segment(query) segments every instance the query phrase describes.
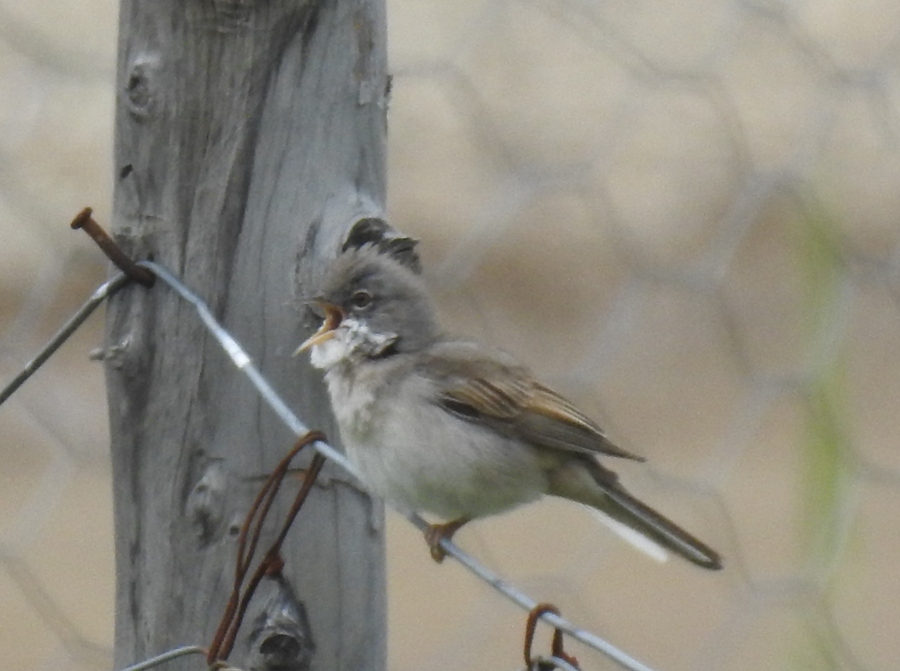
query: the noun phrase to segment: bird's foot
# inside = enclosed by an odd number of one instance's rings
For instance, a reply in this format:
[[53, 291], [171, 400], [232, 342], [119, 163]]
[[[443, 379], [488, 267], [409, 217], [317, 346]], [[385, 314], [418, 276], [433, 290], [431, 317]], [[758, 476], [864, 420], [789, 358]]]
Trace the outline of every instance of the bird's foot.
[[441, 541], [445, 539], [451, 540], [456, 531], [469, 521], [466, 517], [443, 524], [433, 524], [428, 526], [424, 533], [425, 539], [429, 547], [430, 553], [435, 562], [441, 563], [445, 557], [446, 553], [441, 545]]

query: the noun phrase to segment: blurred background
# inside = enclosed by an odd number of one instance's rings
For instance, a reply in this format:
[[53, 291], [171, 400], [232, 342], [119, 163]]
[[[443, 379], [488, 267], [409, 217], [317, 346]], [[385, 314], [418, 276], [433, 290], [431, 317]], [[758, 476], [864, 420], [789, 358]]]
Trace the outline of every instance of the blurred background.
[[[900, 552], [900, 134], [900, 4], [886, 0], [689, 0], [673, 3], [645, 0], [391, 0], [388, 4], [393, 97], [390, 111], [389, 212], [395, 226], [422, 240], [421, 250], [448, 328], [500, 345], [530, 363], [545, 380], [597, 418], [619, 444], [649, 461], [619, 467], [625, 485], [723, 553], [727, 569], [714, 575], [675, 560], [661, 565], [630, 548], [577, 505], [549, 501], [466, 527], [458, 543], [516, 584], [660, 671], [786, 669], [894, 670], [900, 657], [900, 587], [895, 564]], [[107, 275], [105, 259], [67, 223], [86, 204], [109, 222], [117, 3], [112, 0], [0, 1], [0, 381], [7, 381]], [[0, 659], [14, 669], [109, 669], [113, 626], [112, 524], [102, 368], [87, 357], [102, 341], [103, 317], [94, 317], [0, 412]], [[391, 671], [519, 669], [525, 616], [456, 565], [433, 565], [418, 532], [390, 514], [388, 535]], [[614, 668], [597, 653], [570, 645], [586, 670]]]

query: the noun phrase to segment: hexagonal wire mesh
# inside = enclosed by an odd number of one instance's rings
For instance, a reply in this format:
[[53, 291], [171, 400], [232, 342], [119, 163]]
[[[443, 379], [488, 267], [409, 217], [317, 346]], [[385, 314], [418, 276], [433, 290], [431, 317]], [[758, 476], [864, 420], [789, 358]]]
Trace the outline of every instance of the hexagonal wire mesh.
[[[892, 520], [900, 502], [900, 459], [894, 435], [900, 389], [900, 226], [895, 222], [900, 187], [900, 8], [886, 0], [859, 3], [714, 0], [668, 3], [573, 0], [392, 1], [389, 6], [391, 64], [395, 78], [390, 117], [390, 211], [393, 224], [424, 241], [421, 248], [448, 327], [508, 348], [604, 424], [619, 444], [648, 457], [649, 465], [623, 465], [621, 475], [630, 488], [723, 552], [727, 570], [713, 576], [674, 561], [658, 565], [616, 539], [579, 507], [550, 501], [465, 528], [458, 542], [537, 598], [555, 602], [564, 613], [658, 669], [889, 669], [900, 656], [895, 630], [900, 592], [891, 570], [900, 545]], [[67, 3], [0, 2], [0, 224], [3, 232], [0, 372], [6, 380], [105, 276], [105, 265], [88, 243], [65, 231], [65, 223], [88, 202], [108, 221], [116, 3], [105, 0]], [[107, 668], [112, 631], [112, 534], [102, 375], [86, 354], [103, 336], [96, 317], [1, 411], [0, 431], [0, 653], [11, 668]], [[389, 518], [391, 669], [517, 668], [523, 617], [456, 568], [431, 565], [417, 532]], [[608, 662], [573, 645], [585, 668], [608, 668]]]

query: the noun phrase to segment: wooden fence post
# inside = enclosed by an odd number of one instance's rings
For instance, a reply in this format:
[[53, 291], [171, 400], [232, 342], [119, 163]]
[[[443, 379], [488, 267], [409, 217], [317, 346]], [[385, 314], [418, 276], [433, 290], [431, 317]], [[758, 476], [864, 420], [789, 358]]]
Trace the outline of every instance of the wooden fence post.
[[[118, 62], [113, 235], [134, 258], [154, 258], [201, 295], [300, 417], [337, 441], [318, 375], [290, 354], [312, 326], [301, 300], [356, 218], [382, 215], [385, 186], [385, 123], [387, 88], [384, 8], [382, 0], [122, 0]], [[190, 307], [159, 282], [152, 290], [132, 286], [113, 298], [108, 311], [107, 374], [113, 462], [117, 575], [115, 663], [118, 668], [182, 644], [208, 645], [231, 585], [237, 528], [264, 476], [294, 441], [206, 333]], [[231, 663], [245, 669], [383, 670], [385, 657], [382, 511], [338, 469], [328, 466], [284, 545], [285, 582], [268, 581], [244, 624]], [[299, 478], [283, 487], [286, 501], [299, 486]], [[198, 659], [187, 659], [173, 668], [200, 668]]]

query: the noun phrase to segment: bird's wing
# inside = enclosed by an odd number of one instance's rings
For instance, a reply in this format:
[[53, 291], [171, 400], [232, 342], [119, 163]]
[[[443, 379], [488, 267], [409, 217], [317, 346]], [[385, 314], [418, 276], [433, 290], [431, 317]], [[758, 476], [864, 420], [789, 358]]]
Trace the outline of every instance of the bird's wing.
[[502, 353], [493, 351], [472, 343], [447, 342], [434, 346], [429, 355], [420, 360], [420, 372], [431, 381], [435, 391], [435, 401], [450, 412], [468, 421], [477, 422], [507, 436], [516, 437], [533, 444], [582, 454], [602, 454], [642, 461], [643, 459], [617, 447], [608, 439], [600, 427], [563, 397], [536, 381], [529, 371]]

